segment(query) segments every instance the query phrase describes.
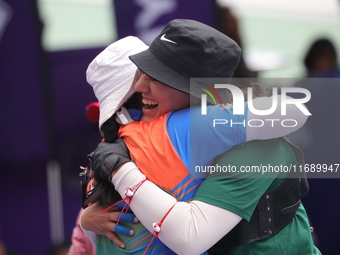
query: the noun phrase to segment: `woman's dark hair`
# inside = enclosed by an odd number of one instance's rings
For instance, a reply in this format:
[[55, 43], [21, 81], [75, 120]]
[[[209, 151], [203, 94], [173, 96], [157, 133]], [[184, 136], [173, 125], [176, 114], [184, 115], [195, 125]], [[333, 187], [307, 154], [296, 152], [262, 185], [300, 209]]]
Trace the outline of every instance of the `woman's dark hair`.
[[[89, 194], [88, 198], [85, 201], [85, 206], [93, 203], [98, 202], [99, 205], [103, 207], [107, 207], [122, 199], [119, 194], [114, 187], [110, 181], [100, 181], [96, 186]], [[106, 143], [111, 143], [115, 142], [118, 138], [118, 132], [120, 125], [115, 119], [115, 114], [102, 124], [101, 128], [101, 132]], [[132, 97], [123, 105], [127, 108], [140, 109], [141, 107], [141, 93], [134, 93]]]

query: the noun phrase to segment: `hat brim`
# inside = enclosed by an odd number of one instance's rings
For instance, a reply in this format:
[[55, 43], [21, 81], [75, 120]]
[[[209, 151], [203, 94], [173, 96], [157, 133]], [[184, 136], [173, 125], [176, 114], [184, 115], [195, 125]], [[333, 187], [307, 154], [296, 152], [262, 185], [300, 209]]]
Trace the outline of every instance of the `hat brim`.
[[[162, 61], [149, 49], [141, 52], [134, 55], [129, 56], [132, 62], [144, 73], [163, 84], [164, 84], [172, 88], [191, 95], [200, 99], [202, 91], [191, 86], [190, 85], [190, 79], [197, 78], [198, 80], [202, 77], [188, 77], [175, 70], [171, 67]], [[228, 102], [228, 93], [226, 90], [216, 89], [223, 100], [223, 102]], [[215, 103], [209, 97], [208, 100], [211, 103]]]
[[190, 94], [190, 90], [189, 86], [190, 82], [190, 78], [179, 73], [163, 62], [151, 51], [148, 49], [144, 51], [136, 54], [129, 57], [134, 64], [143, 72], [154, 79], [174, 89], [181, 91], [185, 93]]

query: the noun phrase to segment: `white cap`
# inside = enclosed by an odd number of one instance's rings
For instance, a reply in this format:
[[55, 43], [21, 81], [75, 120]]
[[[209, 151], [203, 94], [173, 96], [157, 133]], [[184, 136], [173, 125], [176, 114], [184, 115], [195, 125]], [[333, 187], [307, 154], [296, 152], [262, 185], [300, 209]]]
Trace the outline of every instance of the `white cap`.
[[145, 50], [149, 47], [138, 38], [132, 36], [128, 36], [113, 43], [103, 50], [90, 64], [86, 72], [87, 81], [93, 88], [96, 97], [100, 105], [99, 129], [105, 121], [106, 121], [135, 93], [133, 81], [137, 68], [134, 63], [133, 64], [129, 58], [129, 56]]

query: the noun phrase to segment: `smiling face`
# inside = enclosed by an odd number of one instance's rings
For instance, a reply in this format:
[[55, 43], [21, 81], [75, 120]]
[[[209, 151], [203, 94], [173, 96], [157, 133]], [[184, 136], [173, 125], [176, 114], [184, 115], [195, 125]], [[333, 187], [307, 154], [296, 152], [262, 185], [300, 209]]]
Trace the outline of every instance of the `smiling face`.
[[142, 121], [151, 121], [171, 111], [181, 110], [190, 106], [190, 95], [180, 91], [176, 90], [157, 81], [142, 72], [139, 79], [135, 85], [135, 91], [142, 93], [143, 100], [142, 98], [143, 107], [142, 110], [143, 112]]

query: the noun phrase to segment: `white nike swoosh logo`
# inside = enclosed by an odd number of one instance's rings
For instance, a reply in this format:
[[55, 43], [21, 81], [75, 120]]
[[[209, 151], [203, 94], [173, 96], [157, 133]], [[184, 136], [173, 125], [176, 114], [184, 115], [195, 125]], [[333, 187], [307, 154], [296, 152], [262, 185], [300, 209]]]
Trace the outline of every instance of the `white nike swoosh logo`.
[[166, 38], [165, 37], [166, 34], [163, 34], [160, 39], [160, 40], [169, 42], [174, 44], [178, 44], [177, 43], [173, 41]]

